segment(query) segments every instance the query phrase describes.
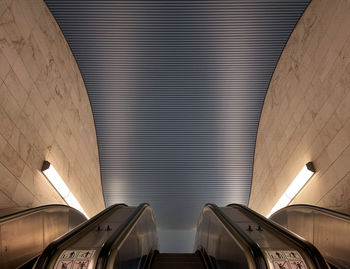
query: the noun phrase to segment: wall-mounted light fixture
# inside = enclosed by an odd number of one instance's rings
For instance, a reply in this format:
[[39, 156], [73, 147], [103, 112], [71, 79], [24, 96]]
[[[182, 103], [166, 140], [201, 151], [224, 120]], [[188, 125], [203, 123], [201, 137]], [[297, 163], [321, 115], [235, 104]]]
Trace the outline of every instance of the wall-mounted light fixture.
[[290, 202], [304, 186], [309, 180], [315, 172], [314, 166], [312, 162], [308, 162], [303, 168], [292, 182], [284, 193], [268, 214], [267, 217], [270, 217], [273, 213], [286, 206], [290, 203]]
[[64, 181], [50, 162], [46, 161], [44, 161], [42, 168], [42, 172], [57, 191], [66, 202], [68, 205], [80, 211], [81, 212], [88, 218], [87, 214], [85, 212], [80, 204], [67, 186]]

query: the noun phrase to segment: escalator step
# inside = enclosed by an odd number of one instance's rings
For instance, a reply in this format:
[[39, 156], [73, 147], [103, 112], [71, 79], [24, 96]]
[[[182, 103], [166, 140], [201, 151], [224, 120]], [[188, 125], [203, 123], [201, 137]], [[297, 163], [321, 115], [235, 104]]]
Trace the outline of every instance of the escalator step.
[[200, 257], [198, 255], [194, 254], [179, 254], [166, 253], [162, 254], [157, 255], [153, 264], [152, 269], [161, 269], [165, 268], [170, 269], [180, 268], [187, 269], [203, 269], [205, 268]]

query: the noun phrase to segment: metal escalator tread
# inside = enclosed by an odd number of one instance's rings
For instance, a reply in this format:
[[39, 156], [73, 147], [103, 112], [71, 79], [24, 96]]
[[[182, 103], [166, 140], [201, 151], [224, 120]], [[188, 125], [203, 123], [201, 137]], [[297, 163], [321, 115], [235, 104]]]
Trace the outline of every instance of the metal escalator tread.
[[187, 254], [173, 253], [162, 253], [157, 255], [156, 255], [155, 259], [153, 263], [152, 269], [176, 269], [180, 268], [185, 269], [205, 269], [205, 267], [200, 257], [196, 254], [195, 253], [191, 254], [185, 253]]

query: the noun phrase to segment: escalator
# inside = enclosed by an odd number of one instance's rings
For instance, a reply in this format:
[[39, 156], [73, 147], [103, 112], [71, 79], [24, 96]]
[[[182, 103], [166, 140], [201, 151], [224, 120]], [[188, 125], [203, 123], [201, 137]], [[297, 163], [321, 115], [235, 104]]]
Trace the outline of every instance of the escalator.
[[205, 269], [247, 268], [264, 269], [324, 269], [329, 268], [319, 251], [312, 245], [300, 237], [242, 205], [230, 205], [226, 207], [219, 207], [209, 204], [204, 207], [198, 220], [196, 238], [194, 246], [194, 253], [159, 253], [155, 216], [152, 209], [147, 203], [134, 207], [119, 204], [110, 207], [94, 217], [53, 242], [46, 248], [35, 264], [34, 268], [39, 269], [49, 268], [58, 269], [90, 269], [115, 268], [160, 269], [164, 268]]
[[205, 251], [217, 268], [263, 268], [286, 269], [323, 268], [329, 268], [319, 251], [311, 244], [300, 237], [290, 232], [286, 229], [272, 222], [250, 209], [244, 206], [236, 204], [229, 205], [225, 207], [218, 207], [209, 203], [203, 209], [197, 225], [197, 233], [195, 243], [195, 249], [199, 249]]
[[29, 209], [14, 210], [3, 212], [0, 218], [0, 268], [19, 268], [27, 264], [27, 268], [51, 241], [71, 230], [86, 220], [85, 216], [77, 210], [65, 205], [47, 205]]
[[152, 250], [158, 249], [158, 243], [156, 232], [156, 223], [153, 211], [150, 206], [146, 204], [142, 204], [137, 207], [132, 207], [122, 204], [116, 204], [106, 209], [83, 224], [51, 243], [44, 251], [35, 264], [34, 268], [47, 268], [64, 269], [77, 268], [81, 269], [104, 268], [137, 268], [145, 259]]
[[270, 218], [270, 219], [291, 231], [301, 236], [316, 246], [320, 251], [328, 263], [331, 264], [332, 268], [339, 268], [346, 269], [350, 268], [350, 215], [319, 207], [310, 205], [292, 205], [275, 212]]

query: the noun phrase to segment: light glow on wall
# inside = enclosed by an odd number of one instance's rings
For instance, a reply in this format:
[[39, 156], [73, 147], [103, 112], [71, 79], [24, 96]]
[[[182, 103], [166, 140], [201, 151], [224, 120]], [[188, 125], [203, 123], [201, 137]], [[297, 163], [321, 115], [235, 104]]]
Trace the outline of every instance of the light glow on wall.
[[82, 207], [68, 187], [65, 183], [64, 181], [50, 162], [46, 161], [45, 160], [42, 168], [42, 172], [57, 191], [66, 202], [68, 205], [78, 210], [84, 214], [87, 218], [89, 218], [85, 211], [84, 211]]
[[268, 214], [267, 217], [269, 217], [275, 212], [284, 207], [288, 205], [291, 201], [297, 194], [305, 185], [309, 180], [315, 172], [315, 170], [312, 162], [308, 162], [303, 168], [292, 182], [284, 193]]

